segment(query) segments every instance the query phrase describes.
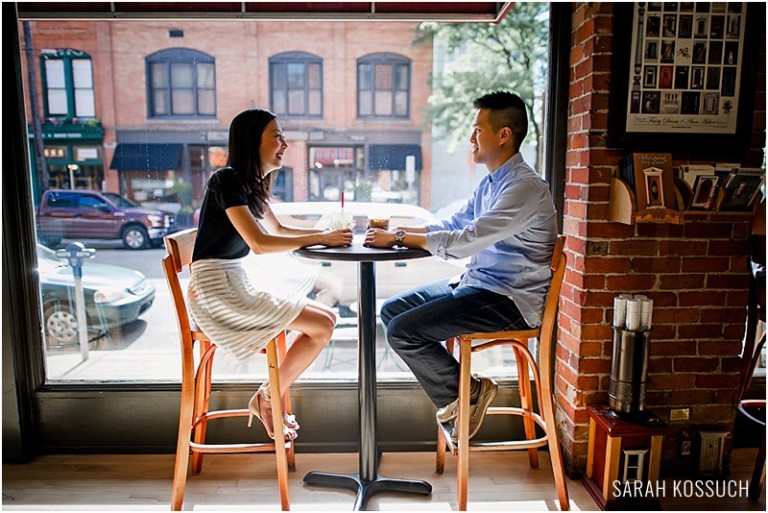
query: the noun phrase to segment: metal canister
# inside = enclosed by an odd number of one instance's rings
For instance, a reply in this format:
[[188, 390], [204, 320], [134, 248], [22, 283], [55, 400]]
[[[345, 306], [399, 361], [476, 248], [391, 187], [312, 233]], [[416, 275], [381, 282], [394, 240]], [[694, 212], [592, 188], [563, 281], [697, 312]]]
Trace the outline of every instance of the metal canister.
[[621, 414], [636, 415], [643, 411], [646, 393], [650, 330], [642, 331], [634, 331], [614, 327], [611, 369], [608, 403], [609, 407], [614, 411]]

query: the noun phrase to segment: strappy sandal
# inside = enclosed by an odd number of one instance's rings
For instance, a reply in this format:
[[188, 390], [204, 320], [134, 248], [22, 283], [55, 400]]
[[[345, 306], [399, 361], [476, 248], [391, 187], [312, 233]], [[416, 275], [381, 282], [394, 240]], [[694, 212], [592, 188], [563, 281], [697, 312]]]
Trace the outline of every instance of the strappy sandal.
[[[268, 383], [263, 383], [250, 400], [248, 406], [249, 413], [248, 424], [249, 429], [252, 425], [252, 419], [254, 416], [260, 420], [264, 426], [268, 436], [272, 439], [276, 439], [271, 431], [272, 425], [264, 420], [261, 414], [260, 408], [261, 404], [260, 398], [264, 399], [269, 403], [271, 400]], [[294, 416], [285, 414], [283, 417], [283, 433], [286, 440], [292, 440], [296, 439], [298, 435], [296, 431], [299, 427]], [[288, 426], [289, 422], [296, 427]]]

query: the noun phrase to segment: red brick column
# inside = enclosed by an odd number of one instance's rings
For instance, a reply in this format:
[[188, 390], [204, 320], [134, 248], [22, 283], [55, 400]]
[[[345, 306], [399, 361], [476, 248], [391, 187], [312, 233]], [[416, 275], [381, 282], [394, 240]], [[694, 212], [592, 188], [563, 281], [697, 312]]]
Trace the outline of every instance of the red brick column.
[[[682, 439], [695, 440], [698, 430], [732, 430], [736, 413], [734, 405], [739, 380], [737, 362], [744, 331], [748, 283], [747, 242], [751, 218], [737, 214], [700, 214], [686, 217], [684, 225], [658, 224], [624, 225], [607, 221], [610, 179], [618, 174], [618, 163], [627, 150], [607, 147], [607, 139], [611, 82], [623, 77], [611, 76], [613, 57], [614, 3], [581, 3], [573, 5], [568, 137], [563, 231], [568, 237], [568, 264], [561, 298], [559, 322], [559, 342], [556, 358], [556, 393], [559, 424], [566, 465], [572, 476], [582, 473], [586, 466], [588, 434], [587, 404], [607, 402], [611, 360], [613, 300], [619, 293], [644, 294], [654, 300], [653, 325], [646, 406], [670, 425], [663, 452], [664, 471], [695, 465], [696, 457], [679, 458], [679, 444]], [[764, 147], [765, 100], [763, 92], [754, 124], [756, 133], [754, 148]], [[671, 408], [690, 408], [690, 420], [669, 422]], [[764, 58], [761, 78], [765, 83]]]

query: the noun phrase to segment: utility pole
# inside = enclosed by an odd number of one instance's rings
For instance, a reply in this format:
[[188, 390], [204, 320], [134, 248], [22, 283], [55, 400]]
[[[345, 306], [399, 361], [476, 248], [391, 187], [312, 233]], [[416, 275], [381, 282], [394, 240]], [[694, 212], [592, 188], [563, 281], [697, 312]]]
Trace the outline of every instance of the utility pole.
[[27, 60], [28, 76], [28, 90], [33, 126], [34, 155], [39, 183], [39, 193], [42, 197], [42, 193], [49, 188], [49, 176], [44, 153], [44, 143], [42, 135], [42, 128], [37, 90], [36, 68], [34, 56], [34, 51], [29, 21], [24, 21], [23, 26]]

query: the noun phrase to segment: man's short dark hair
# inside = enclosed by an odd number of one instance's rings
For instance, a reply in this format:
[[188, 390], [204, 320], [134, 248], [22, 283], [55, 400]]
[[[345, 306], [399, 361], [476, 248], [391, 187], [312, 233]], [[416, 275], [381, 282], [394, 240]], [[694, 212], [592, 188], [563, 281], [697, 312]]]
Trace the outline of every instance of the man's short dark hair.
[[478, 109], [488, 109], [491, 111], [490, 116], [490, 122], [495, 132], [499, 130], [505, 126], [509, 127], [514, 135], [518, 150], [527, 134], [528, 128], [528, 119], [526, 106], [522, 99], [516, 94], [505, 91], [498, 91], [486, 94], [474, 100], [473, 106]]

